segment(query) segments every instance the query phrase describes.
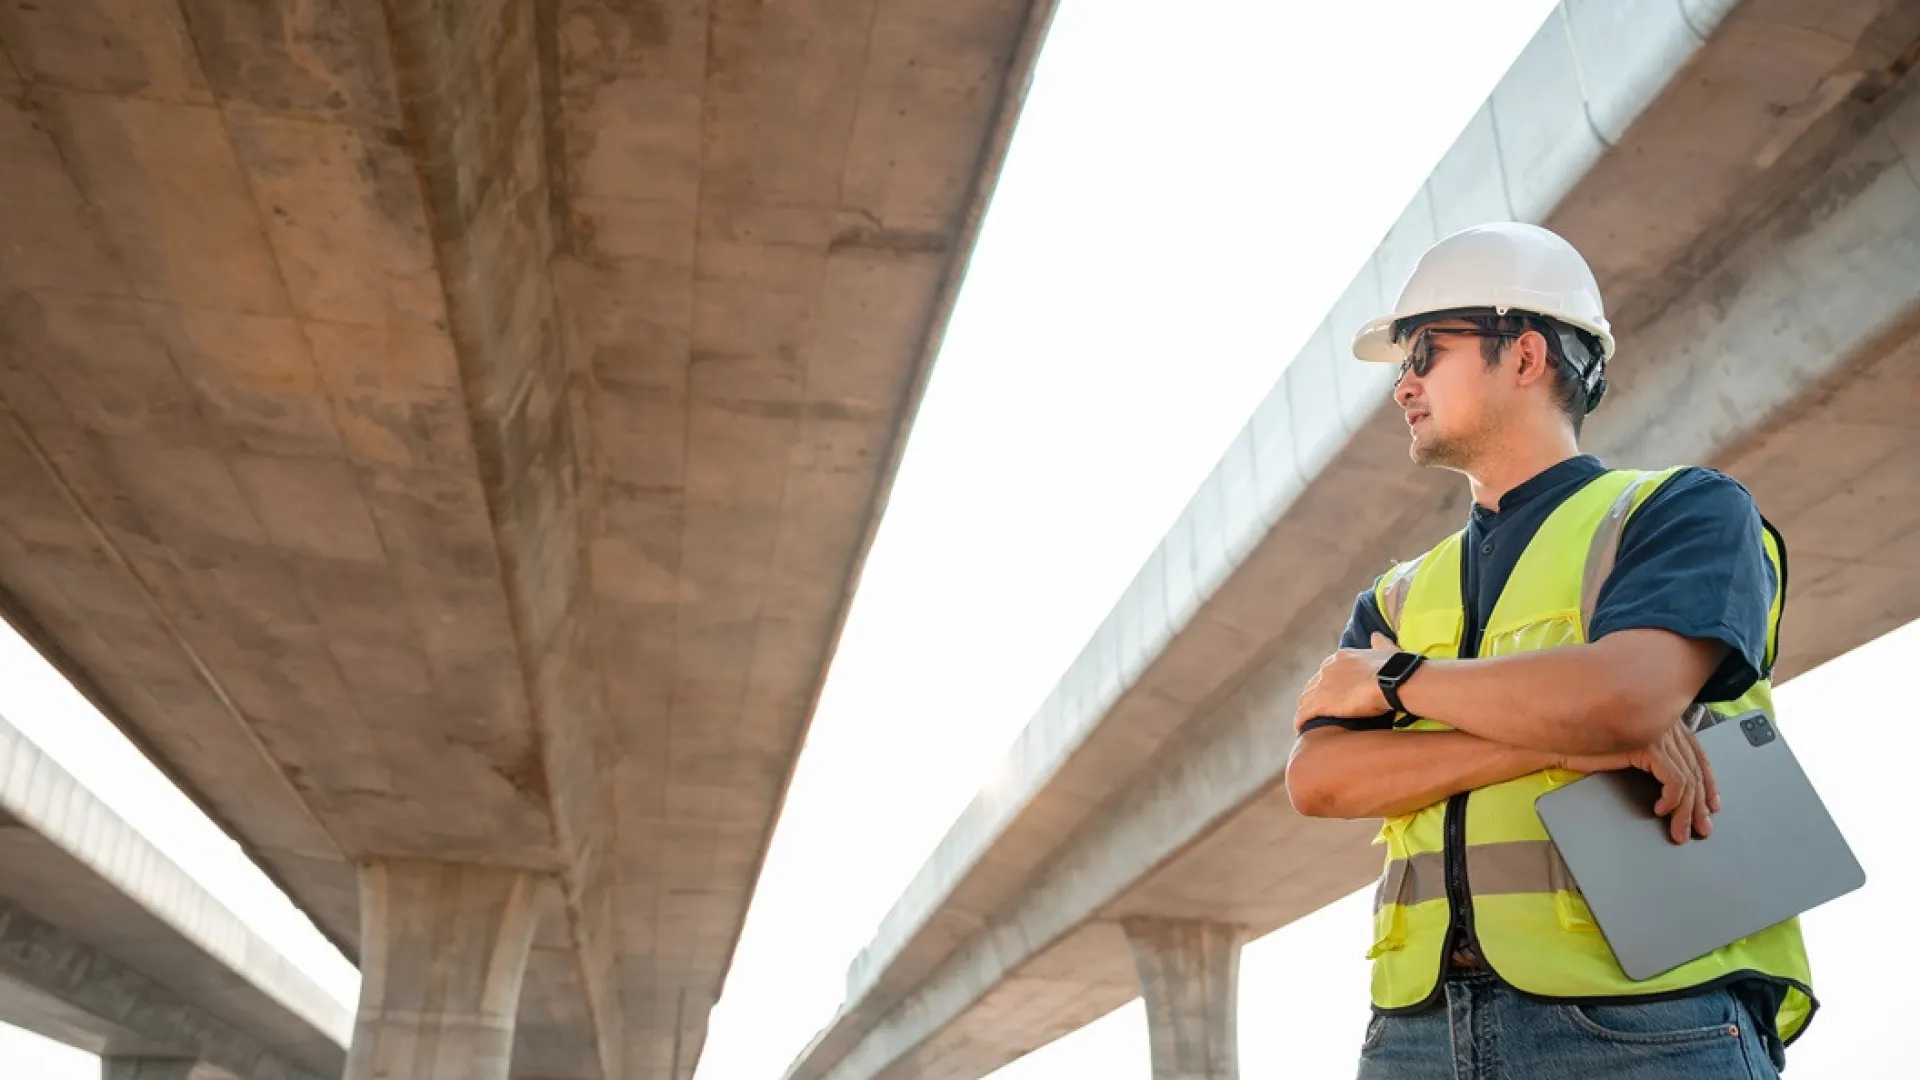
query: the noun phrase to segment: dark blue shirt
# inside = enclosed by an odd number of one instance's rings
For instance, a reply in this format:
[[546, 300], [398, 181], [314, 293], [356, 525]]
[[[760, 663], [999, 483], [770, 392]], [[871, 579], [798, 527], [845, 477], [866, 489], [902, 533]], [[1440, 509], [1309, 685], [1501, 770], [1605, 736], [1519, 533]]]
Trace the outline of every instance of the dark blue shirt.
[[[1590, 642], [1622, 629], [1657, 628], [1695, 639], [1712, 639], [1728, 646], [1728, 654], [1697, 695], [1697, 701], [1726, 700], [1743, 694], [1766, 668], [1766, 644], [1776, 577], [1763, 545], [1763, 524], [1751, 496], [1736, 480], [1709, 468], [1680, 469], [1642, 503], [1623, 531], [1613, 571], [1601, 588], [1587, 633]], [[1472, 506], [1462, 549], [1470, 630], [1483, 630], [1518, 558], [1548, 516], [1569, 497], [1607, 470], [1597, 458], [1584, 454], [1556, 464], [1508, 491], [1497, 510]], [[1374, 631], [1393, 637], [1370, 587], [1359, 595], [1340, 642], [1342, 648], [1366, 648]], [[1391, 727], [1391, 715], [1357, 719], [1316, 718], [1302, 728], [1337, 726], [1359, 730]]]

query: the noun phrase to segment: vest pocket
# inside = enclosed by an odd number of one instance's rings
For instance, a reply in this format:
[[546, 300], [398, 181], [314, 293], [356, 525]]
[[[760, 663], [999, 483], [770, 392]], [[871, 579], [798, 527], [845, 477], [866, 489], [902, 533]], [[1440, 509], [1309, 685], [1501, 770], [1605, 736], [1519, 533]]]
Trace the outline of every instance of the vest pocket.
[[1589, 908], [1556, 847], [1552, 852], [1548, 870], [1548, 879], [1552, 888], [1557, 919], [1562, 930], [1573, 932], [1600, 932]]
[[1464, 626], [1464, 608], [1452, 607], [1426, 610], [1404, 615], [1397, 631], [1397, 639], [1401, 648], [1427, 655], [1456, 656]]
[[1364, 956], [1369, 960], [1377, 959], [1386, 953], [1400, 950], [1405, 946], [1407, 935], [1405, 908], [1399, 896], [1382, 905], [1374, 912], [1374, 940]]
[[1413, 814], [1385, 819], [1374, 840], [1374, 844], [1384, 844], [1388, 849], [1388, 859], [1376, 891], [1373, 916], [1374, 924], [1373, 940], [1365, 956], [1370, 960], [1404, 947], [1407, 937], [1406, 907], [1411, 898], [1414, 882], [1404, 830], [1413, 822]]
[[1572, 609], [1553, 613], [1515, 625], [1497, 626], [1489, 629], [1482, 641], [1479, 651], [1480, 656], [1496, 656], [1548, 649], [1584, 643], [1585, 637], [1579, 612]]

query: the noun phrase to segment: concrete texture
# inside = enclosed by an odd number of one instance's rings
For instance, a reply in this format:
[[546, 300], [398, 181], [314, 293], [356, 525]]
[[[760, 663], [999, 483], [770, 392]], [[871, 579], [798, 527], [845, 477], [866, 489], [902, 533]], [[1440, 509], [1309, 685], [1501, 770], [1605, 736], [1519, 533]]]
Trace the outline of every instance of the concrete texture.
[[1238, 1080], [1238, 978], [1244, 927], [1203, 921], [1135, 917], [1121, 922], [1133, 955], [1146, 1010], [1153, 1080]]
[[379, 860], [361, 869], [361, 903], [364, 945], [361, 999], [345, 1080], [378, 1080], [395, 1075], [427, 1080], [505, 1080], [509, 1073], [521, 988], [538, 914], [537, 897], [544, 884], [531, 873], [416, 861]]
[[270, 944], [258, 936], [11, 726], [0, 720], [0, 1019], [95, 1053], [201, 1060], [244, 1078], [338, 1076], [350, 1030], [350, 1015]]
[[843, 1009], [789, 1070], [793, 1080], [977, 1076], [1109, 1011], [1136, 992], [1113, 920], [1141, 916], [1221, 921], [1263, 933], [1365, 884], [1379, 870], [1367, 823], [1306, 822], [1292, 814], [1282, 784], [1297, 690], [1335, 641], [1354, 597], [1383, 568], [1460, 526], [1467, 501], [1457, 479], [1412, 468], [1385, 369], [1351, 362], [1344, 346], [1363, 316], [1385, 305], [1427, 243], [1473, 221], [1510, 217], [1545, 221], [1583, 249], [1601, 281], [1623, 343], [1609, 400], [1588, 426], [1587, 446], [1618, 465], [1712, 462], [1745, 481], [1787, 537], [1793, 564], [1780, 677], [1789, 677], [1920, 614], [1920, 519], [1895, 492], [1920, 490], [1920, 341], [1919, 113], [1903, 60], [1920, 34], [1920, 8], [1908, 3], [1749, 3], [1679, 5], [1679, 21], [1647, 2], [1632, 20], [1599, 3], [1564, 3], [1550, 17], [1248, 424], [1011, 752], [997, 784], [965, 810], [851, 968]]
[[361, 950], [355, 862], [413, 857], [554, 876], [559, 913], [535, 932], [513, 1053], [515, 1073], [549, 1079], [688, 1076], [695, 1064], [802, 737], [1050, 13], [1048, 0], [764, 4], [761, 0], [330, 0], [0, 2], [0, 597], [10, 618], [249, 849], [350, 957]]
[[101, 1080], [193, 1080], [196, 1063], [191, 1060], [160, 1058], [122, 1057], [106, 1057], [101, 1060]]

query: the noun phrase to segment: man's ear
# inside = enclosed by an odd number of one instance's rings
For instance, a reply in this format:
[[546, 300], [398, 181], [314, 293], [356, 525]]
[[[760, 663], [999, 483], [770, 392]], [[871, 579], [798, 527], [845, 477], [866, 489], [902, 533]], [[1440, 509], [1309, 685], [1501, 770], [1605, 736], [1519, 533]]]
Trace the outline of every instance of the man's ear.
[[1512, 349], [1516, 362], [1515, 376], [1517, 385], [1523, 388], [1550, 377], [1553, 362], [1546, 339], [1538, 330], [1530, 329], [1515, 340]]

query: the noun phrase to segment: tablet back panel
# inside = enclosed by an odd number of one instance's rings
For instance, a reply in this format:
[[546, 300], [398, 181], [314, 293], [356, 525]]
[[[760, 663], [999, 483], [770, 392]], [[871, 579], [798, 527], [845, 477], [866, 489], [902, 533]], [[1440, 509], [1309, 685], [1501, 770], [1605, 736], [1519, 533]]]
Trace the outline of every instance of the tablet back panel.
[[1635, 770], [1596, 774], [1539, 797], [1535, 806], [1624, 972], [1635, 981], [1647, 979], [1863, 886], [1863, 869], [1771, 719], [1758, 710], [1725, 720], [1698, 733], [1721, 792], [1722, 810], [1713, 816], [1713, 836], [1678, 846], [1671, 841], [1666, 822], [1652, 813], [1660, 788], [1649, 775]]

